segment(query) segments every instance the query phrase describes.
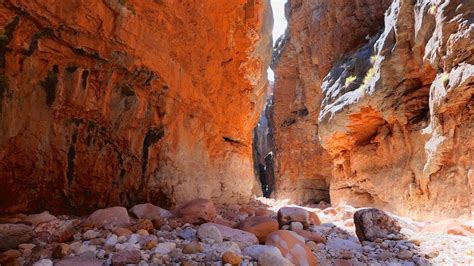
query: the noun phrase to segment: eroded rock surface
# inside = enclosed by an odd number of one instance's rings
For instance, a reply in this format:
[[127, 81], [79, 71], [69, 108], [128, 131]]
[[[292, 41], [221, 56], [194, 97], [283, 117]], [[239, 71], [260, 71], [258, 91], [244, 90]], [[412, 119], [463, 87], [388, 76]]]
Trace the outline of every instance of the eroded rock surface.
[[392, 210], [400, 214], [426, 218], [426, 215], [439, 216], [456, 216], [470, 214], [473, 206], [472, 164], [474, 160], [472, 131], [473, 125], [474, 65], [473, 29], [472, 24], [474, 3], [462, 1], [393, 1], [385, 16], [385, 27], [380, 33], [372, 37], [362, 48], [347, 56], [339, 63], [334, 66], [325, 78], [321, 88], [324, 95], [319, 121], [320, 135], [323, 145], [334, 157], [333, 177], [331, 183], [331, 199], [334, 204], [347, 203], [358, 206], [377, 206]]
[[296, 202], [318, 202], [322, 200], [329, 201], [329, 182], [331, 175], [331, 157], [321, 146], [318, 135], [319, 129], [316, 120], [319, 114], [323, 95], [320, 88], [323, 78], [329, 71], [333, 64], [345, 54], [355, 49], [365, 42], [365, 37], [376, 33], [383, 25], [383, 15], [390, 1], [349, 1], [303, 0], [301, 1], [289, 1], [286, 7], [286, 12], [289, 25], [285, 35], [274, 53], [273, 68], [275, 72], [274, 99], [272, 122], [275, 146], [275, 197], [285, 199], [290, 199]]
[[[407, 1], [403, 0], [385, 1], [344, 2], [345, 1], [290, 1], [286, 8], [290, 27], [274, 55], [273, 67], [276, 75], [273, 120], [276, 150], [276, 197], [298, 201], [323, 199], [321, 194], [316, 195], [314, 191], [329, 189], [330, 199], [334, 206], [348, 204], [359, 207], [373, 206], [418, 218], [435, 217], [452, 217], [471, 215], [474, 206], [473, 153], [474, 37], [474, 3], [470, 1]], [[311, 188], [312, 192], [304, 192], [300, 184], [309, 178], [320, 181], [305, 184], [304, 188]], [[297, 196], [291, 194], [295, 188]]]
[[252, 163], [252, 131], [263, 104], [263, 94], [267, 84], [266, 71], [271, 55], [271, 12], [267, 0], [245, 1], [185, 1], [178, 4], [171, 0], [142, 2], [138, 0], [64, 1], [9, 0], [0, 2], [0, 212], [39, 211], [47, 205], [52, 212], [66, 211], [83, 212], [114, 205], [131, 206], [148, 200], [162, 206], [178, 204], [197, 197], [213, 198], [228, 202], [243, 202], [249, 199], [254, 179]]

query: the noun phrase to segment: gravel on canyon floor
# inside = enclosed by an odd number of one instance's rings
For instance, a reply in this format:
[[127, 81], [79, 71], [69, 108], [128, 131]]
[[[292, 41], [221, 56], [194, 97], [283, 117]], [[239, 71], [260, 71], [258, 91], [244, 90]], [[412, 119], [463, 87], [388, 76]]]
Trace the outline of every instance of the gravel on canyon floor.
[[317, 265], [353, 265], [474, 265], [474, 222], [470, 220], [453, 220], [416, 222], [404, 217], [398, 217], [373, 208], [356, 209], [350, 206], [332, 207], [325, 203], [309, 206], [288, 205], [285, 201], [257, 198], [244, 206], [215, 206], [210, 200], [196, 199], [171, 212], [151, 204], [139, 204], [128, 210], [122, 207], [114, 207], [97, 210], [87, 217], [55, 216], [47, 212], [31, 215], [20, 214], [0, 218], [0, 265], [127, 265], [131, 264], [144, 265]]

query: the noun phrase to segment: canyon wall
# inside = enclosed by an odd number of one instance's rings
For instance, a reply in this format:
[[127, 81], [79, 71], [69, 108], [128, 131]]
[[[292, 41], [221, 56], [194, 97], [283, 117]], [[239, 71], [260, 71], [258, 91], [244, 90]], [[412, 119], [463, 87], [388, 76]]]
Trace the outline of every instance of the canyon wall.
[[277, 42], [272, 67], [275, 73], [274, 106], [273, 105], [272, 123], [274, 128], [275, 154], [276, 159], [275, 164], [276, 185], [275, 194], [276, 198], [289, 199], [300, 203], [315, 202], [322, 200], [329, 201], [329, 184], [332, 166], [330, 154], [325, 151], [321, 145], [318, 136], [319, 128], [317, 121], [321, 106], [322, 93], [320, 88], [323, 78], [329, 71], [332, 65], [345, 54], [355, 49], [365, 42], [365, 37], [370, 34], [375, 34], [383, 25], [383, 15], [389, 4], [388, 0], [382, 1], [378, 0], [362, 1], [290, 0], [286, 5], [286, 14], [288, 21], [288, 29], [284, 36]]
[[47, 209], [54, 212], [81, 212], [112, 205], [132, 205], [146, 200], [167, 207], [198, 197], [212, 198], [219, 202], [244, 202], [249, 199], [254, 181], [252, 154], [252, 132], [262, 108], [267, 85], [266, 70], [271, 58], [271, 39], [272, 17], [268, 0], [231, 0], [219, 2], [204, 0], [197, 1], [169, 0], [142, 1], [138, 0], [112, 0], [96, 1], [70, 0], [60, 1], [6, 0], [0, 2], [0, 140], [0, 211], [6, 213]]
[[[305, 91], [305, 101], [318, 107], [309, 112], [308, 122], [304, 125], [297, 116], [292, 126], [301, 134], [312, 131], [314, 151], [321, 145], [330, 156], [333, 165], [328, 180], [332, 205], [374, 206], [417, 218], [426, 217], [453, 217], [471, 214], [474, 210], [474, 65], [474, 2], [457, 0], [446, 1], [410, 0], [388, 1], [355, 1], [338, 9], [304, 8], [310, 1], [291, 1], [288, 9], [289, 29], [286, 43], [279, 52], [275, 65], [277, 77], [275, 95], [275, 135], [282, 136], [287, 129], [281, 129], [281, 118], [290, 116], [292, 109], [286, 111], [284, 106], [294, 104], [298, 94]], [[292, 144], [276, 137], [277, 155], [279, 165], [302, 165], [302, 169], [293, 174], [295, 178], [307, 169], [326, 174], [329, 168], [320, 157], [304, 157], [308, 145], [293, 145], [293, 149], [284, 151], [298, 155], [281, 157], [280, 150]], [[341, 19], [338, 23], [320, 22], [334, 12]], [[323, 1], [319, 6], [337, 5], [344, 1]], [[280, 166], [276, 179], [285, 178]], [[293, 77], [293, 83], [289, 84], [285, 77]], [[306, 76], [300, 73], [309, 68]], [[363, 4], [369, 5], [358, 11]], [[293, 47], [295, 42], [303, 45]], [[357, 12], [366, 12], [360, 17]], [[312, 88], [309, 93], [303, 88]], [[295, 12], [303, 14], [295, 17]], [[301, 20], [305, 16], [312, 19]], [[306, 64], [297, 63], [306, 60]]]

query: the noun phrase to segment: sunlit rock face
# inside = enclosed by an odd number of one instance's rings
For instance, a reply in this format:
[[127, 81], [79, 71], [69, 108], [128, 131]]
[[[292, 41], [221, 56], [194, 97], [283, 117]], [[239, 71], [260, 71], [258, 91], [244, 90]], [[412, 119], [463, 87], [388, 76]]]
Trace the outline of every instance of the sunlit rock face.
[[81, 212], [106, 206], [128, 205], [147, 200], [161, 206], [172, 205], [199, 197], [211, 198], [219, 202], [244, 202], [249, 199], [254, 181], [252, 158], [252, 131], [262, 107], [267, 83], [266, 71], [271, 55], [271, 11], [267, 0], [260, 0], [198, 1], [155, 0], [57, 1], [9, 0], [0, 2], [0, 24], [3, 32], [0, 37], [0, 212], [37, 211], [46, 207], [53, 212], [66, 211]]
[[275, 72], [275, 83], [272, 122], [274, 128], [275, 154], [275, 173], [276, 177], [275, 194], [276, 198], [287, 198], [299, 203], [314, 202], [321, 200], [329, 201], [329, 184], [332, 173], [331, 155], [321, 146], [318, 134], [320, 129], [317, 123], [323, 96], [321, 90], [321, 84], [324, 77], [338, 60], [346, 54], [356, 50], [366, 41], [366, 36], [376, 34], [383, 25], [383, 14], [389, 5], [389, 1], [329, 1], [289, 0], [286, 6], [286, 13], [288, 21], [288, 29], [284, 37], [279, 41], [274, 53], [274, 60], [272, 68]]
[[277, 53], [274, 117], [277, 166], [277, 178], [283, 188], [299, 190], [298, 181], [318, 174], [326, 178], [331, 201], [335, 206], [343, 203], [359, 206], [375, 206], [417, 218], [467, 215], [474, 211], [474, 99], [474, 27], [474, 1], [415, 1], [396, 0], [392, 1], [352, 1], [349, 5], [336, 8], [340, 1], [288, 1], [289, 32]]
[[385, 28], [362, 48], [347, 56], [338, 64], [334, 66], [324, 80], [321, 88], [324, 95], [319, 121], [322, 144], [334, 158], [333, 179], [331, 183], [331, 197], [334, 203], [347, 203], [357, 205], [372, 205], [386, 208], [401, 214], [417, 217], [435, 216], [457, 216], [471, 213], [473, 207], [474, 189], [472, 166], [474, 159], [473, 123], [474, 67], [474, 29], [472, 23], [474, 16], [474, 2], [458, 1], [443, 2], [431, 1], [393, 1], [385, 16]]

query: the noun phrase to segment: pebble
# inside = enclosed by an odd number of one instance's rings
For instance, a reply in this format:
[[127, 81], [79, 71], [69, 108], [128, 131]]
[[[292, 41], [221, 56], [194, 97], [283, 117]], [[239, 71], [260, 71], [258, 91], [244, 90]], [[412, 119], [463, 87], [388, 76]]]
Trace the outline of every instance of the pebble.
[[108, 246], [115, 246], [117, 244], [118, 240], [118, 239], [117, 235], [113, 234], [105, 241], [105, 245]]
[[292, 231], [299, 230], [303, 230], [303, 224], [300, 222], [291, 222], [290, 226], [290, 230], [294, 230]]
[[172, 242], [167, 242], [163, 243], [159, 243], [155, 249], [154, 250], [155, 253], [162, 255], [166, 255], [170, 253], [171, 252], [176, 249], [176, 244]]
[[222, 261], [225, 265], [227, 263], [233, 265], [240, 265], [242, 261], [242, 256], [238, 255], [231, 251], [226, 251], [228, 252], [224, 252], [224, 253], [222, 256]]
[[403, 250], [398, 253], [398, 258], [403, 259], [405, 260], [410, 259], [413, 257], [413, 253], [411, 251], [407, 250]]

